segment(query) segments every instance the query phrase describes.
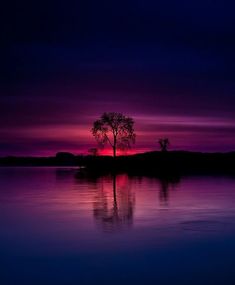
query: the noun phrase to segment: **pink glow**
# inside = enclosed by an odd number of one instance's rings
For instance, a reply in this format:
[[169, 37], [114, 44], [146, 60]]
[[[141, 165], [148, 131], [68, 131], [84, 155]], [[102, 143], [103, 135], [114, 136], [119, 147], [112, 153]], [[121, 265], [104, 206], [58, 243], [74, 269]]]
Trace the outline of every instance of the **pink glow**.
[[[143, 94], [137, 89], [129, 93], [127, 91], [122, 93], [114, 92], [110, 83], [102, 90], [97, 84], [85, 86], [78, 86], [74, 83], [68, 86], [61, 85], [57, 82], [43, 86], [25, 87], [24, 94], [20, 94], [22, 99], [13, 106], [11, 100], [8, 107], [13, 113], [6, 113], [9, 119], [6, 123], [1, 125], [0, 130], [1, 144], [6, 147], [0, 149], [0, 156], [7, 155], [53, 155], [59, 151], [67, 151], [77, 154], [88, 154], [88, 149], [97, 145], [90, 131], [93, 123], [104, 111], [116, 111], [132, 117], [135, 121], [136, 143], [133, 148], [123, 153], [119, 151], [117, 155], [130, 154], [160, 149], [157, 142], [160, 137], [168, 137], [171, 143], [170, 149], [175, 150], [210, 151], [230, 151], [235, 149], [235, 118], [230, 113], [222, 112], [217, 113], [210, 109], [206, 113], [201, 106], [197, 101], [191, 106], [192, 114], [188, 110], [183, 99], [175, 105], [175, 101], [170, 102], [169, 96], [164, 94], [154, 96], [150, 93]], [[111, 155], [112, 151], [109, 147], [99, 151], [101, 155]], [[31, 99], [30, 94], [34, 94], [34, 100]], [[198, 105], [198, 112], [193, 110]], [[159, 99], [156, 104], [155, 98]]]

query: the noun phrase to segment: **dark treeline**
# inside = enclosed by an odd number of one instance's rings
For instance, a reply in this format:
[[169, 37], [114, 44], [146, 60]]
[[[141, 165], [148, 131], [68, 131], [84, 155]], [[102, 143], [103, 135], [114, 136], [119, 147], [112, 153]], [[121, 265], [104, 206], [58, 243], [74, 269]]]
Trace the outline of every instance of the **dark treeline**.
[[188, 174], [201, 174], [205, 173], [212, 174], [222, 173], [229, 174], [235, 174], [235, 152], [225, 153], [204, 153], [194, 152], [174, 151], [169, 152], [149, 152], [141, 154], [137, 154], [132, 156], [119, 156], [115, 160], [110, 157], [91, 157], [87, 160], [86, 165], [88, 170], [97, 172], [98, 171], [102, 172], [104, 171], [108, 172], [112, 170], [119, 172], [126, 172], [135, 175], [149, 175], [160, 176]]
[[70, 153], [57, 153], [57, 155], [53, 157], [8, 157], [0, 158], [0, 166], [84, 166], [87, 172], [98, 172], [105, 173], [113, 171], [120, 172], [125, 172], [142, 175], [173, 174], [215, 173], [228, 173], [235, 174], [235, 152], [223, 153], [204, 153], [196, 152], [174, 151], [169, 152], [150, 152], [128, 156], [119, 156], [115, 158], [107, 156], [94, 156], [90, 155], [84, 156], [76, 156]]

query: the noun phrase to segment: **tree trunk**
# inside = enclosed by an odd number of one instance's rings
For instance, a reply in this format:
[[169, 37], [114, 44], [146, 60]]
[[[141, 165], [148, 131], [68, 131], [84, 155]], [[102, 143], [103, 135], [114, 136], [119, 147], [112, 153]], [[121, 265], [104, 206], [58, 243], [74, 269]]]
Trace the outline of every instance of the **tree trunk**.
[[113, 146], [113, 156], [115, 159], [116, 155], [116, 146]]
[[115, 135], [114, 137], [113, 150], [113, 156], [115, 159], [116, 155], [116, 150], [117, 140]]

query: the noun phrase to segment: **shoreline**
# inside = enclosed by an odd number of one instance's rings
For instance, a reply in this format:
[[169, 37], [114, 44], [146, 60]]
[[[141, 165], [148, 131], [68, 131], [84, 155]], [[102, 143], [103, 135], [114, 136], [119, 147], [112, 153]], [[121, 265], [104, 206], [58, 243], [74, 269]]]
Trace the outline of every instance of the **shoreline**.
[[12, 156], [0, 158], [0, 167], [85, 167], [88, 172], [122, 172], [142, 174], [162, 174], [160, 175], [171, 174], [175, 175], [182, 174], [207, 173], [218, 174], [222, 173], [235, 174], [235, 152], [219, 153], [205, 153], [197, 152], [179, 151], [157, 152], [149, 152], [127, 156], [117, 156], [115, 159], [110, 156], [76, 156], [70, 153], [59, 153], [53, 157], [16, 157]]

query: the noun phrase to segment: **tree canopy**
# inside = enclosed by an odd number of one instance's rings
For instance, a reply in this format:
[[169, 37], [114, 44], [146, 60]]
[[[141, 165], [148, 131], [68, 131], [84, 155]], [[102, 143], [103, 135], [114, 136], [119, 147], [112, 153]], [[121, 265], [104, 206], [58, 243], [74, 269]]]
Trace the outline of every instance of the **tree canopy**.
[[160, 146], [161, 150], [161, 151], [166, 152], [167, 151], [170, 144], [170, 142], [168, 138], [160, 138], [158, 142]]
[[107, 113], [105, 112], [100, 118], [93, 123], [92, 133], [95, 138], [99, 144], [103, 146], [108, 144], [112, 147], [113, 151], [113, 156], [116, 157], [116, 152], [118, 148], [123, 150], [131, 147], [131, 143], [135, 143], [136, 134], [135, 136], [133, 125], [134, 127], [134, 121], [133, 119], [122, 114], [123, 113], [111, 112]]

